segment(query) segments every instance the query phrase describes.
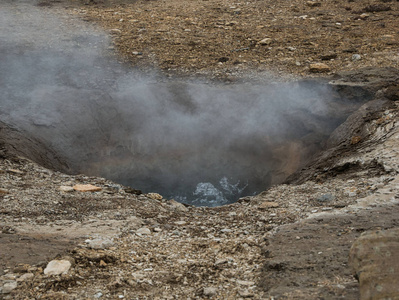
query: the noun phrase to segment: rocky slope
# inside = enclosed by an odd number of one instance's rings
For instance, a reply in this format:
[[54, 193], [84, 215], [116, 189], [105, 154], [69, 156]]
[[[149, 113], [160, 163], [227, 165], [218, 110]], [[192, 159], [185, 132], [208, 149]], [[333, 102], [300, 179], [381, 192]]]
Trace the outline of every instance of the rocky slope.
[[[260, 299], [271, 298], [304, 299], [332, 298], [359, 299], [359, 285], [348, 263], [349, 251], [353, 242], [363, 232], [375, 229], [386, 230], [398, 226], [398, 158], [397, 143], [399, 128], [396, 121], [398, 112], [396, 102], [389, 102], [374, 113], [368, 135], [353, 146], [351, 152], [334, 159], [329, 169], [298, 185], [278, 185], [256, 196], [244, 198], [234, 204], [216, 208], [188, 207], [155, 194], [135, 195], [128, 189], [105, 179], [81, 175], [73, 176], [51, 171], [25, 159], [15, 157], [3, 148], [1, 163], [1, 231], [2, 297], [6, 299], [90, 299], [101, 298], [154, 299], [195, 298], [231, 299], [250, 298]], [[49, 261], [58, 259], [72, 265], [64, 274], [52, 275], [48, 270], [43, 273]], [[83, 192], [81, 184], [99, 187], [92, 192]], [[349, 142], [344, 139], [339, 144]]]
[[[68, 175], [55, 170], [67, 167], [64, 161], [39, 140], [30, 138], [6, 124], [0, 123], [0, 299], [231, 299], [367, 299], [398, 298], [396, 265], [388, 262], [397, 260], [397, 233], [399, 206], [398, 148], [399, 128], [398, 121], [399, 77], [397, 68], [379, 69], [371, 68], [330, 76], [331, 84], [368, 94], [372, 100], [365, 104], [331, 135], [327, 150], [316, 157], [312, 163], [288, 179], [292, 184], [277, 185], [256, 196], [243, 198], [234, 204], [213, 208], [187, 206], [153, 193], [144, 194], [102, 178], [83, 175]], [[308, 22], [304, 28], [311, 30], [314, 21], [334, 22], [335, 26], [321, 26], [321, 30], [339, 31], [345, 19], [372, 25], [382, 16], [386, 22], [379, 36], [390, 34], [396, 23], [397, 2], [375, 3], [386, 8], [355, 20], [348, 17], [364, 14], [353, 11], [367, 6], [358, 2], [336, 3], [333, 7], [345, 10], [326, 12], [327, 2], [311, 2], [286, 9], [283, 3], [276, 3], [269, 12], [282, 17], [272, 23], [285, 20], [276, 32], [298, 26], [287, 22]], [[161, 9], [173, 15], [178, 11], [175, 6], [184, 2], [170, 2], [171, 8], [160, 2], [114, 3], [110, 1], [81, 7], [74, 1], [64, 1], [61, 8], [68, 6], [67, 12], [96, 18], [109, 15], [104, 23], [116, 36], [115, 43], [123, 53], [122, 40], [118, 37], [124, 29], [111, 22], [122, 8], [132, 16], [144, 6], [155, 14]], [[247, 7], [261, 7], [264, 3], [254, 2], [241, 9], [238, 4], [224, 3], [231, 10], [215, 9], [222, 25], [213, 25], [217, 30], [243, 25], [242, 21], [226, 26], [227, 15], [249, 18], [252, 14], [246, 11]], [[396, 54], [384, 46], [382, 60], [364, 60], [343, 64], [343, 60], [332, 58], [330, 68], [352, 68], [356, 64], [378, 64], [395, 65]], [[214, 65], [206, 64], [205, 71], [219, 77], [220, 69], [226, 75], [240, 63], [226, 68], [226, 62], [220, 61]], [[214, 50], [232, 51], [213, 43], [214, 57], [203, 52], [201, 58], [207, 63], [224, 54]], [[55, 1], [39, 1], [40, 8], [50, 13], [60, 13]], [[167, 44], [150, 42], [151, 47], [163, 46], [148, 53], [166, 53], [165, 49], [175, 49]], [[201, 5], [187, 1], [185, 8], [179, 12], [183, 16]], [[291, 14], [304, 12], [318, 12], [314, 20], [309, 17], [293, 18]], [[290, 60], [272, 59], [271, 63], [286, 69]], [[296, 74], [307, 71], [301, 62], [291, 69]], [[207, 22], [187, 20], [189, 26], [199, 26]], [[326, 47], [327, 52], [349, 53], [337, 48]], [[223, 7], [221, 3], [206, 2], [208, 7]], [[246, 21], [251, 32], [257, 23]], [[46, 168], [20, 156], [25, 156], [46, 166]], [[186, 68], [183, 64], [177, 67], [183, 74]], [[363, 231], [367, 233], [351, 247]], [[202, 13], [197, 15], [200, 20], [209, 15]], [[180, 19], [165, 16], [163, 21]], [[336, 45], [332, 37], [326, 44]], [[130, 19], [144, 18], [144, 13]], [[158, 54], [157, 59], [162, 67], [163, 61]], [[241, 50], [248, 55], [256, 51]], [[259, 74], [257, 68], [248, 73]], [[321, 34], [327, 38], [336, 36]]]

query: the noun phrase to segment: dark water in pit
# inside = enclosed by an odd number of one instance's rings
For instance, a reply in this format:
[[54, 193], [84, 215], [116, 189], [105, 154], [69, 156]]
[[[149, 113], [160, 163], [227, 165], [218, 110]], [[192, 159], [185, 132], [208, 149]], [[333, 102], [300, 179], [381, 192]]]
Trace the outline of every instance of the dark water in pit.
[[285, 83], [258, 79], [256, 84], [249, 80], [235, 84], [207, 83], [197, 80], [170, 80], [158, 75], [148, 76], [128, 69], [109, 56], [107, 36], [76, 21], [70, 24], [68, 20], [45, 13], [30, 6], [3, 7], [0, 13], [0, 118], [39, 138], [67, 159], [73, 172], [101, 176], [146, 192], [157, 192], [168, 198], [191, 204], [213, 206], [231, 203], [243, 196], [260, 192], [281, 181], [321, 149], [327, 137], [360, 103], [346, 101], [327, 85], [311, 81]]

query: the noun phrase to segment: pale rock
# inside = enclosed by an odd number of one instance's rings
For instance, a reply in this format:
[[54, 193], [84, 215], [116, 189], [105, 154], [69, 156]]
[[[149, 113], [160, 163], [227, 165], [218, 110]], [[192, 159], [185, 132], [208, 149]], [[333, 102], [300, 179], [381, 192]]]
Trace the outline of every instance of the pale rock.
[[246, 298], [250, 298], [254, 297], [254, 293], [250, 291], [246, 290], [239, 290], [238, 292], [241, 297]]
[[218, 259], [217, 261], [216, 259], [215, 265], [217, 266], [218, 265], [227, 264], [228, 263], [228, 259]]
[[332, 69], [329, 66], [323, 63], [312, 63], [314, 64], [310, 64], [309, 68], [310, 72], [317, 73], [321, 73], [328, 72]]
[[216, 295], [217, 291], [218, 290], [214, 287], [207, 287], [203, 289], [203, 295], [208, 297], [212, 297], [212, 296]]
[[149, 235], [151, 234], [151, 230], [148, 228], [145, 227], [138, 229], [136, 232], [137, 235]]
[[60, 191], [65, 192], [73, 192], [76, 190], [71, 186], [60, 186], [59, 189]]
[[362, 13], [359, 17], [360, 19], [364, 20], [368, 18], [369, 18], [370, 15], [366, 13]]
[[306, 4], [307, 6], [312, 7], [319, 7], [321, 6], [321, 2], [311, 1], [307, 1]]
[[275, 202], [267, 202], [265, 201], [260, 204], [258, 208], [262, 210], [263, 209], [277, 208], [279, 207], [279, 203]]
[[247, 286], [251, 286], [255, 285], [255, 282], [251, 281], [237, 280], [236, 282], [241, 285]]
[[155, 200], [162, 200], [163, 198], [160, 194], [156, 193], [149, 193], [148, 192], [147, 197], [152, 199]]
[[270, 38], [265, 38], [261, 40], [258, 42], [258, 44], [263, 45], [270, 45], [272, 43], [272, 39]]
[[10, 173], [17, 175], [23, 175], [24, 173], [25, 172], [15, 169], [8, 169], [7, 172]]
[[134, 279], [136, 280], [140, 280], [145, 278], [147, 276], [139, 272], [134, 272], [131, 274]]
[[96, 249], [107, 249], [113, 246], [114, 246], [114, 242], [110, 239], [97, 238], [95, 239], [88, 239], [85, 241], [87, 244], [89, 248]]
[[44, 274], [47, 275], [55, 275], [66, 274], [69, 270], [71, 266], [71, 262], [67, 260], [53, 260], [49, 262], [47, 266], [44, 270]]
[[188, 208], [182, 204], [174, 200], [171, 200], [167, 202], [170, 207], [174, 210], [182, 212], [187, 212], [188, 210]]
[[95, 192], [103, 190], [101, 189], [103, 188], [99, 187], [89, 184], [78, 184], [74, 186], [73, 185], [73, 189], [80, 192]]
[[176, 225], [185, 225], [186, 223], [186, 221], [177, 221], [173, 223]]
[[17, 288], [17, 282], [15, 281], [8, 281], [10, 282], [6, 282], [3, 286], [1, 290], [1, 293], [4, 294], [8, 294], [12, 292], [13, 290]]
[[21, 282], [29, 280], [33, 278], [34, 276], [34, 274], [32, 273], [26, 273], [24, 274], [17, 279], [17, 282]]
[[7, 189], [1, 188], [0, 189], [0, 194], [8, 194], [9, 192]]

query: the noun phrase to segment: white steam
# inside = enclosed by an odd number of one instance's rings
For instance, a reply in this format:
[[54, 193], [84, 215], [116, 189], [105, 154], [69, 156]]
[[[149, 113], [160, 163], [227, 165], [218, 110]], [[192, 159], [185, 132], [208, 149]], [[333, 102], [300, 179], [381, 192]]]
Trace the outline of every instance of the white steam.
[[70, 17], [34, 7], [23, 3], [5, 2], [0, 5], [0, 119], [14, 124], [43, 140], [68, 159], [74, 171], [104, 176], [147, 192], [154, 191], [170, 197], [202, 205], [219, 199], [222, 204], [231, 202], [243, 195], [258, 192], [279, 181], [299, 167], [305, 158], [321, 147], [320, 143], [342, 120], [340, 113], [334, 114], [340, 106], [327, 86], [310, 83], [287, 83], [256, 85], [245, 83], [232, 85], [212, 84], [189, 81], [171, 81], [157, 77], [143, 76], [124, 67], [111, 58], [108, 48], [109, 39], [106, 35]]

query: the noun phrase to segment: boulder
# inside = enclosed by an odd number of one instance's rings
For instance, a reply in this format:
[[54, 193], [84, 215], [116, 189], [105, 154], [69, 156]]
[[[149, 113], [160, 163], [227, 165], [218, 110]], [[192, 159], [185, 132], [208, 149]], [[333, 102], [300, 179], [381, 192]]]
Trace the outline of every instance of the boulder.
[[355, 276], [359, 280], [360, 300], [377, 299], [399, 299], [399, 228], [394, 229], [373, 231], [363, 233], [354, 243], [351, 248], [349, 262]]

